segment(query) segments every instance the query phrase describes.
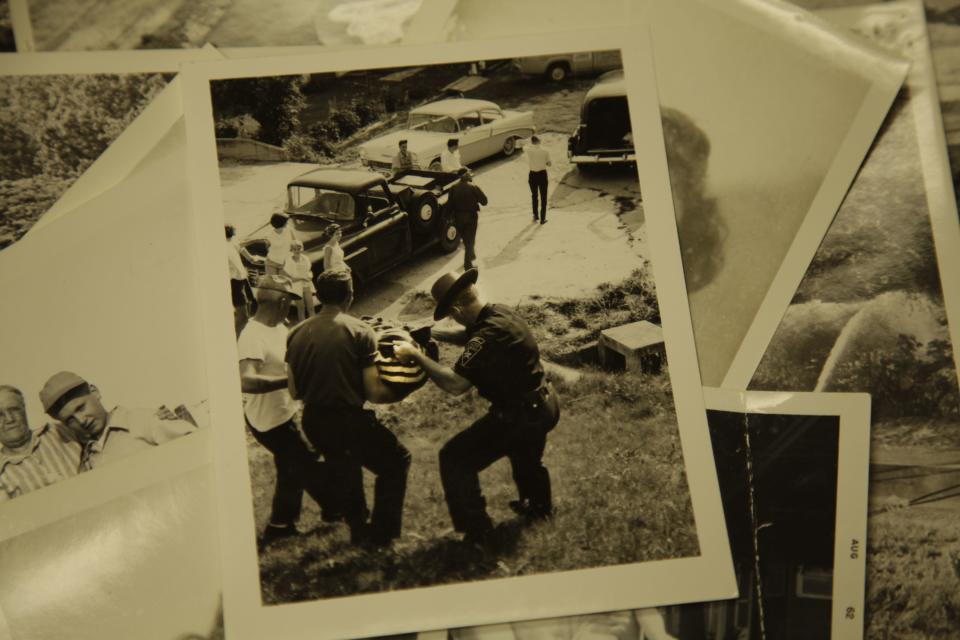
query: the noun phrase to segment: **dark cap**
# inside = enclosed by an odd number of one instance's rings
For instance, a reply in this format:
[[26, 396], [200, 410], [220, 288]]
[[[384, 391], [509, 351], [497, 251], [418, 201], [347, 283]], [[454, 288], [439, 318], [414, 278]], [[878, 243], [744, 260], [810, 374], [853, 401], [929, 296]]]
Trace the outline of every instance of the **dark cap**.
[[39, 392], [40, 399], [45, 412], [50, 413], [53, 408], [57, 405], [59, 400], [69, 392], [82, 386], [89, 386], [88, 382], [75, 373], [66, 371], [61, 371], [50, 377]]
[[478, 269], [470, 269], [459, 275], [453, 272], [445, 274], [434, 283], [430, 292], [436, 303], [436, 308], [434, 314], [434, 320], [440, 320], [448, 316], [450, 308], [458, 295], [468, 287], [476, 283], [478, 279]]

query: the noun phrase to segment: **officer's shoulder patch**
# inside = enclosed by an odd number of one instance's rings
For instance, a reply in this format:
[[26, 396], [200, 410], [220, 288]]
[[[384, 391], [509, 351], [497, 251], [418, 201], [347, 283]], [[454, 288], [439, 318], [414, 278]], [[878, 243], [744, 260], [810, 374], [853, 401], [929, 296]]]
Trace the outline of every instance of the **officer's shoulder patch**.
[[460, 365], [467, 365], [482, 349], [485, 343], [484, 337], [477, 336], [470, 339], [466, 344], [463, 352], [460, 358]]

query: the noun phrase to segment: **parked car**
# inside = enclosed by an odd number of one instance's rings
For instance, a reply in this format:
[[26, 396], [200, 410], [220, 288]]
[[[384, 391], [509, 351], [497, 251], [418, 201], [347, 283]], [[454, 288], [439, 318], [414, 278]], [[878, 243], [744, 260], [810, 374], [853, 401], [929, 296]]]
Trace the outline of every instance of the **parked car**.
[[513, 66], [521, 73], [527, 75], [542, 75], [553, 81], [560, 82], [572, 76], [584, 76], [595, 75], [622, 67], [622, 58], [619, 49], [609, 51], [585, 52], [527, 57], [514, 59]]
[[[320, 168], [301, 175], [288, 182], [285, 209], [296, 236], [304, 245], [304, 252], [311, 261], [315, 275], [323, 271], [324, 229], [334, 222], [342, 227], [341, 246], [356, 281], [362, 282], [374, 278], [422, 251], [435, 246], [444, 252], [452, 252], [458, 247], [460, 238], [451, 216], [444, 210], [448, 191], [460, 179], [456, 174], [411, 170], [396, 175], [388, 182], [381, 173], [360, 169], [330, 169]], [[266, 256], [271, 225], [265, 224], [244, 238], [242, 244], [252, 256]], [[262, 265], [247, 262], [253, 281], [262, 271]]]
[[568, 155], [571, 161], [579, 167], [594, 165], [606, 165], [635, 163], [636, 157], [623, 72], [619, 70], [604, 74], [584, 97], [581, 110], [580, 124], [568, 141]]
[[405, 129], [375, 138], [360, 146], [360, 158], [363, 165], [382, 170], [389, 170], [400, 140], [406, 139], [417, 168], [439, 170], [441, 152], [452, 137], [459, 140], [461, 162], [466, 165], [500, 153], [509, 156], [516, 152], [518, 140], [531, 136], [535, 131], [532, 111], [505, 111], [493, 102], [474, 99], [452, 98], [429, 103], [411, 110]]

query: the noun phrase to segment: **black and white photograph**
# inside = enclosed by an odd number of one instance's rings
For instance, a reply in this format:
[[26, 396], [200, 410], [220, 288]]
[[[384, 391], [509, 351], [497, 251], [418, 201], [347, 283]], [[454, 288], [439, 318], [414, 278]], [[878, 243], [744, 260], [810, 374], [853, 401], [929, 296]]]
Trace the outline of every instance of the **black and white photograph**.
[[746, 394], [707, 388], [706, 395], [709, 425], [725, 514], [738, 577], [739, 598], [730, 600], [529, 621], [419, 633], [416, 640], [527, 640], [599, 638], [622, 640], [674, 640], [781, 639], [810, 640], [862, 638], [864, 558], [867, 511], [864, 504], [867, 488], [870, 399], [866, 394], [807, 393], [793, 394], [751, 392]]
[[[947, 638], [955, 636], [958, 583], [956, 523], [960, 500], [955, 462], [960, 456], [957, 424], [960, 410], [955, 359], [948, 319], [956, 321], [955, 305], [947, 304], [956, 291], [954, 270], [938, 270], [939, 254], [955, 255], [957, 223], [943, 141], [934, 137], [937, 113], [929, 51], [924, 37], [922, 7], [917, 3], [889, 3], [827, 13], [842, 23], [914, 56], [912, 73], [814, 260], [751, 382], [751, 387], [870, 392], [873, 397], [870, 560], [868, 576], [868, 634], [886, 630], [902, 638]], [[950, 235], [937, 233], [937, 219], [953, 221]], [[906, 603], [901, 602], [903, 592], [912, 594]]]
[[[184, 174], [185, 134], [182, 117], [154, 149], [144, 149], [127, 177], [0, 254], [0, 288], [9, 314], [4, 324], [4, 383], [17, 383], [23, 398], [5, 385], [1, 393], [0, 486], [8, 492], [16, 480], [22, 492], [0, 503], [0, 633], [14, 640], [57, 638], [155, 638], [159, 640], [222, 640], [221, 591], [207, 393], [197, 292], [193, 282], [193, 232]], [[76, 432], [80, 469], [64, 469], [52, 446], [54, 434]], [[26, 418], [32, 434], [27, 447], [5, 448]], [[163, 114], [153, 113], [153, 126], [168, 124]], [[127, 130], [117, 140], [124, 146], [135, 133]]]
[[[229, 288], [233, 363], [243, 395], [242, 414], [231, 432], [220, 428], [221, 455], [231, 447], [229, 499], [237, 578], [225, 578], [228, 633], [255, 634], [251, 624], [345, 613], [378, 593], [416, 604], [368, 626], [372, 633], [412, 630], [396, 624], [425, 603], [417, 590], [450, 584], [448, 620], [509, 617], [510, 591], [528, 580], [557, 581], [556, 594], [536, 606], [556, 610], [575, 586], [596, 579], [600, 591], [572, 606], [598, 607], [603, 591], [638, 602], [648, 595], [614, 594], [614, 574], [644, 576], [670, 564], [710, 563], [721, 571], [714, 587], [695, 576], [672, 585], [679, 595], [723, 585], [722, 553], [704, 547], [704, 531], [721, 523], [696, 514], [694, 493], [716, 487], [711, 465], [688, 462], [705, 443], [691, 345], [676, 358], [668, 334], [683, 335], [683, 317], [671, 328], [652, 263], [647, 187], [638, 185], [634, 134], [660, 128], [656, 110], [638, 127], [627, 89], [653, 80], [641, 59], [630, 70], [618, 48], [498, 59], [475, 55], [483, 46], [449, 46], [456, 62], [365, 67], [308, 72], [310, 60], [262, 67], [289, 70], [284, 74], [232, 76], [222, 64], [216, 77], [203, 76], [200, 65], [184, 70], [188, 140], [208, 188], [196, 189], [195, 209], [223, 211], [216, 244], [226, 249], [226, 264], [215, 265], [224, 295]], [[579, 75], [563, 83], [545, 73], [548, 60], [558, 56], [578, 65]], [[666, 309], [683, 309], [682, 289], [671, 287]], [[480, 610], [458, 597], [469, 592], [486, 601]], [[322, 630], [332, 637], [339, 633], [334, 622]]]
[[99, 51], [200, 48], [208, 44], [221, 48], [371, 45], [384, 45], [403, 41], [406, 27], [429, 2], [418, 0], [204, 0], [190, 2], [178, 0], [18, 0], [26, 4], [32, 34], [31, 51]]
[[5, 73], [17, 67], [26, 73], [0, 75], [0, 143], [4, 151], [0, 164], [0, 251], [25, 237], [37, 222], [78, 180], [165, 87], [170, 77], [157, 73], [88, 73], [76, 74], [30, 73], [30, 69], [51, 68], [49, 64], [31, 65], [19, 62], [4, 68]]
[[[162, 154], [141, 167], [135, 178], [102, 194], [62, 220], [0, 254], [0, 287], [7, 311], [0, 343], [5, 356], [0, 367], [0, 502], [20, 502], [28, 495], [88, 472], [108, 468], [129, 457], [142, 457], [174, 441], [191, 436], [209, 425], [204, 362], [200, 355], [201, 332], [196, 291], [192, 283], [191, 228], [188, 209], [168, 210], [172, 200], [156, 180], [177, 175]], [[128, 211], [132, 202], [140, 203], [137, 212]]]
[[[756, 365], [899, 88], [907, 63], [838, 29], [828, 30], [825, 24], [785, 3], [694, 1], [653, 1], [651, 13], [659, 95], [666, 128], [684, 126], [691, 131], [686, 155], [669, 157], [673, 194], [702, 379], [705, 385], [744, 388], [749, 377], [740, 373], [745, 363]], [[696, 159], [696, 173], [673, 165], [688, 165], [687, 155]]]

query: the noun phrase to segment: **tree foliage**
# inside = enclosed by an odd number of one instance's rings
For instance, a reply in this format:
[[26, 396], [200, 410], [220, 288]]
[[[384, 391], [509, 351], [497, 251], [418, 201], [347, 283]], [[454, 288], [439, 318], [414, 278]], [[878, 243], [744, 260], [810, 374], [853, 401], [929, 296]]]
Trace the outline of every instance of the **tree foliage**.
[[124, 75], [98, 75], [8, 76], [0, 79], [0, 179], [17, 179], [40, 175], [62, 178], [75, 177], [84, 171], [129, 124], [166, 84], [162, 76], [151, 74], [128, 74]]
[[299, 114], [307, 104], [302, 89], [305, 80], [300, 76], [282, 76], [278, 77], [246, 78], [215, 81], [211, 83], [211, 92], [214, 114], [217, 122], [248, 114], [261, 125], [255, 139], [282, 147], [286, 138], [296, 131], [299, 124]]

